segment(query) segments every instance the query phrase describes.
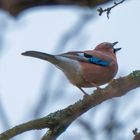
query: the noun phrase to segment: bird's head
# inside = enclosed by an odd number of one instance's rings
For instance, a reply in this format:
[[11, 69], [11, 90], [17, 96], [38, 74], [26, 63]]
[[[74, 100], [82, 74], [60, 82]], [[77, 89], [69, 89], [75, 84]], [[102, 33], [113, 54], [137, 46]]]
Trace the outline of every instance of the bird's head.
[[111, 43], [107, 42], [104, 42], [96, 46], [95, 50], [100, 51], [106, 52], [110, 52], [115, 54], [117, 51], [121, 50], [121, 48], [114, 48], [114, 47], [118, 42]]

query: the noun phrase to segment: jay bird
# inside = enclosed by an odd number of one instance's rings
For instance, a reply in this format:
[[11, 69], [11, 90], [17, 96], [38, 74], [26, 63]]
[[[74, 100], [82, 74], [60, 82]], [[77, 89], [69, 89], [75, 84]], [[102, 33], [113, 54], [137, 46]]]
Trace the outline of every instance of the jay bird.
[[111, 43], [107, 42], [103, 42], [95, 47], [96, 48], [92, 50], [78, 51], [69, 52], [56, 55], [53, 55], [41, 52], [35, 51], [27, 51], [23, 53], [22, 54], [22, 55], [34, 57], [45, 60], [53, 64], [58, 68], [63, 71], [66, 76], [72, 84], [79, 88], [86, 96], [87, 94], [82, 88], [92, 87], [96, 87], [98, 89], [100, 85], [102, 85], [108, 82], [113, 79], [113, 78], [116, 74], [118, 70], [117, 58], [116, 57], [116, 52], [120, 50], [122, 48], [114, 48], [114, 47], [118, 42]]

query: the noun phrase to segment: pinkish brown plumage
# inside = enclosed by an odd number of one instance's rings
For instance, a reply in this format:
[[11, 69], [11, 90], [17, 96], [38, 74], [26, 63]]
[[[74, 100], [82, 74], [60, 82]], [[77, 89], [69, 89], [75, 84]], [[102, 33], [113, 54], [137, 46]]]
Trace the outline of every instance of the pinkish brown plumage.
[[30, 56], [42, 59], [48, 61], [56, 66], [63, 71], [71, 83], [76, 86], [85, 94], [86, 94], [82, 88], [83, 87], [97, 87], [106, 83], [110, 81], [116, 74], [118, 70], [118, 66], [116, 56], [116, 51], [120, 50], [122, 48], [114, 48], [114, 44], [115, 46], [118, 42], [111, 43], [105, 42], [96, 46], [95, 50], [80, 51], [64, 53], [59, 55], [52, 55], [40, 52], [34, 51], [28, 51], [24, 53], [22, 53], [23, 55]]

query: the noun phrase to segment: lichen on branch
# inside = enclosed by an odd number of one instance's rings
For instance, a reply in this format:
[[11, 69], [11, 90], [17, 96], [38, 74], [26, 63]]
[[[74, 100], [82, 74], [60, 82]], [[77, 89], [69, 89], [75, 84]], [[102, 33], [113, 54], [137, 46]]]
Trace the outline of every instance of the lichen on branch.
[[59, 110], [46, 116], [42, 118], [30, 121], [23, 124], [18, 125], [0, 134], [0, 140], [7, 140], [17, 135], [30, 130], [38, 130], [42, 129], [47, 128], [49, 129], [47, 133], [43, 136], [42, 140], [54, 140], [67, 129], [68, 126], [81, 115], [86, 112], [90, 109], [105, 101], [114, 97], [117, 97], [125, 95], [125, 94], [131, 90], [136, 89], [134, 88], [140, 87], [140, 70], [136, 71], [135, 71], [124, 77], [119, 78], [111, 81], [109, 84], [109, 85], [102, 89], [95, 90], [92, 94], [88, 96], [84, 96], [83, 99], [82, 99], [71, 105], [65, 108], [66, 109]]

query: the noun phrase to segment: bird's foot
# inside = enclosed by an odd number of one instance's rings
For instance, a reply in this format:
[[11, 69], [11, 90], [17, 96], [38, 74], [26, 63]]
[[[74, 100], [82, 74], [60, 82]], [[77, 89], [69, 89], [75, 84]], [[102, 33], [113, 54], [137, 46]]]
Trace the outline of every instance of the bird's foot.
[[86, 93], [82, 88], [77, 86], [77, 88], [81, 90], [84, 95], [84, 97], [85, 97], [90, 95]]
[[101, 88], [97, 85], [98, 84], [93, 83], [92, 82], [92, 86], [97, 88], [97, 90]]
[[89, 83], [94, 87], [96, 87], [96, 90], [101, 90], [101, 88], [96, 84], [92, 82], [89, 82], [85, 77], [84, 80], [88, 83]]
[[96, 87], [96, 90], [100, 91], [102, 88], [101, 88], [97, 85], [98, 84], [92, 83], [93, 87]]

